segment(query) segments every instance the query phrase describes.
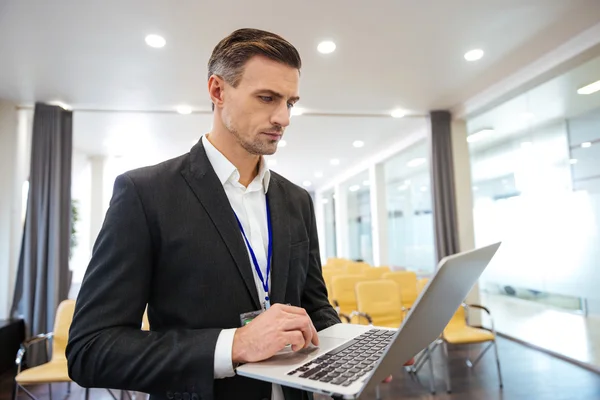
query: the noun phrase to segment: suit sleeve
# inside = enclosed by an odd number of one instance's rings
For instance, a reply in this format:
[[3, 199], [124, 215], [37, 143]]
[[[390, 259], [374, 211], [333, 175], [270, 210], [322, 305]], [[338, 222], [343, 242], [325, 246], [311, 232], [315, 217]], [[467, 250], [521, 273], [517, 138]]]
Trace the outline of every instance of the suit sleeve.
[[325, 283], [322, 275], [322, 271], [317, 230], [315, 217], [314, 206], [310, 195], [306, 192], [310, 208], [308, 225], [309, 231], [309, 263], [307, 276], [302, 298], [302, 307], [306, 310], [314, 324], [317, 331], [320, 331], [328, 327], [341, 322], [338, 315], [329, 302]]
[[205, 329], [201, 330], [173, 329], [162, 332], [153, 331], [149, 332], [140, 330], [143, 313], [148, 301], [152, 279], [156, 248], [153, 242], [143, 205], [133, 181], [128, 175], [121, 175], [116, 180], [110, 206], [95, 245], [77, 300], [66, 351], [70, 377], [80, 386], [132, 390], [169, 397], [168, 392], [197, 393], [202, 398], [212, 398], [214, 373], [214, 351], [221, 329]]

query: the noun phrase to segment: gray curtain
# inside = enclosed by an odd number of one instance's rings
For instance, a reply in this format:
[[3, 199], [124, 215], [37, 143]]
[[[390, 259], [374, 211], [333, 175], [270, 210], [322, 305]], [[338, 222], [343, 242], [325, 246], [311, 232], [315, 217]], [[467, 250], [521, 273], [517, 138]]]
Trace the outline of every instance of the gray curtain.
[[[71, 221], [71, 169], [72, 147], [72, 112], [66, 111], [59, 107], [36, 103], [34, 115], [28, 202], [12, 308], [12, 316], [25, 319], [27, 337], [52, 331], [57, 307], [60, 302], [67, 298], [70, 284], [69, 259]], [[33, 353], [26, 359], [29, 366], [36, 365], [43, 361], [40, 354]]]
[[432, 111], [430, 115], [431, 127], [431, 158], [433, 195], [434, 203], [433, 211], [435, 228], [436, 253], [439, 261], [445, 257], [459, 252], [459, 248], [457, 218], [452, 148], [451, 127], [451, 114], [447, 111]]

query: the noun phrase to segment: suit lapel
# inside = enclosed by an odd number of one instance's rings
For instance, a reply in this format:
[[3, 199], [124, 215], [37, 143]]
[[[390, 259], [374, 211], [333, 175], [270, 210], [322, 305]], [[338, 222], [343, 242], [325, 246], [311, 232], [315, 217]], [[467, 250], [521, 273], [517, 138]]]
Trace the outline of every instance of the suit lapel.
[[286, 194], [283, 187], [278, 180], [272, 173], [267, 199], [270, 205], [273, 234], [273, 249], [271, 273], [271, 303], [284, 303], [289, 270], [290, 244], [289, 216], [287, 212], [286, 201]]
[[[243, 240], [231, 206], [223, 187], [209, 161], [201, 141], [192, 148], [190, 155], [190, 162], [188, 168], [184, 168], [181, 172], [184, 178], [206, 211], [226, 245], [242, 277], [256, 309], [260, 309], [261, 307], [256, 288], [252, 269], [250, 263], [246, 246]], [[277, 237], [277, 231], [273, 222], [274, 237]]]

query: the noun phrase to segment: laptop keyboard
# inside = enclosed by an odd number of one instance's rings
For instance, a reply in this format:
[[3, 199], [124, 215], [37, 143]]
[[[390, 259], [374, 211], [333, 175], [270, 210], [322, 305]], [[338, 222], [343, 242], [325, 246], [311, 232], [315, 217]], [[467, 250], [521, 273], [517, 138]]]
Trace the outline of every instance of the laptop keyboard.
[[393, 336], [396, 332], [391, 330], [373, 329], [367, 332], [288, 373], [287, 375], [344, 386], [349, 386], [366, 374], [373, 370], [375, 363], [379, 360], [390, 343]]

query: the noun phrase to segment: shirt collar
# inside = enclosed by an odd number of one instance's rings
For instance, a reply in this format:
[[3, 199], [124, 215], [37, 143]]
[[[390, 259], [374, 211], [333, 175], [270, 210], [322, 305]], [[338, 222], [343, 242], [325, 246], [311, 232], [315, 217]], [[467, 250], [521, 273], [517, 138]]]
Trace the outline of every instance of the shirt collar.
[[[205, 135], [203, 135], [201, 140], [208, 158], [222, 185], [225, 185], [228, 181], [233, 182], [239, 181], [239, 172], [235, 166], [211, 143]], [[257, 177], [252, 181], [248, 187], [248, 189], [258, 184], [264, 188], [264, 192], [267, 193], [271, 175], [265, 160], [264, 157], [261, 157], [259, 171]]]

